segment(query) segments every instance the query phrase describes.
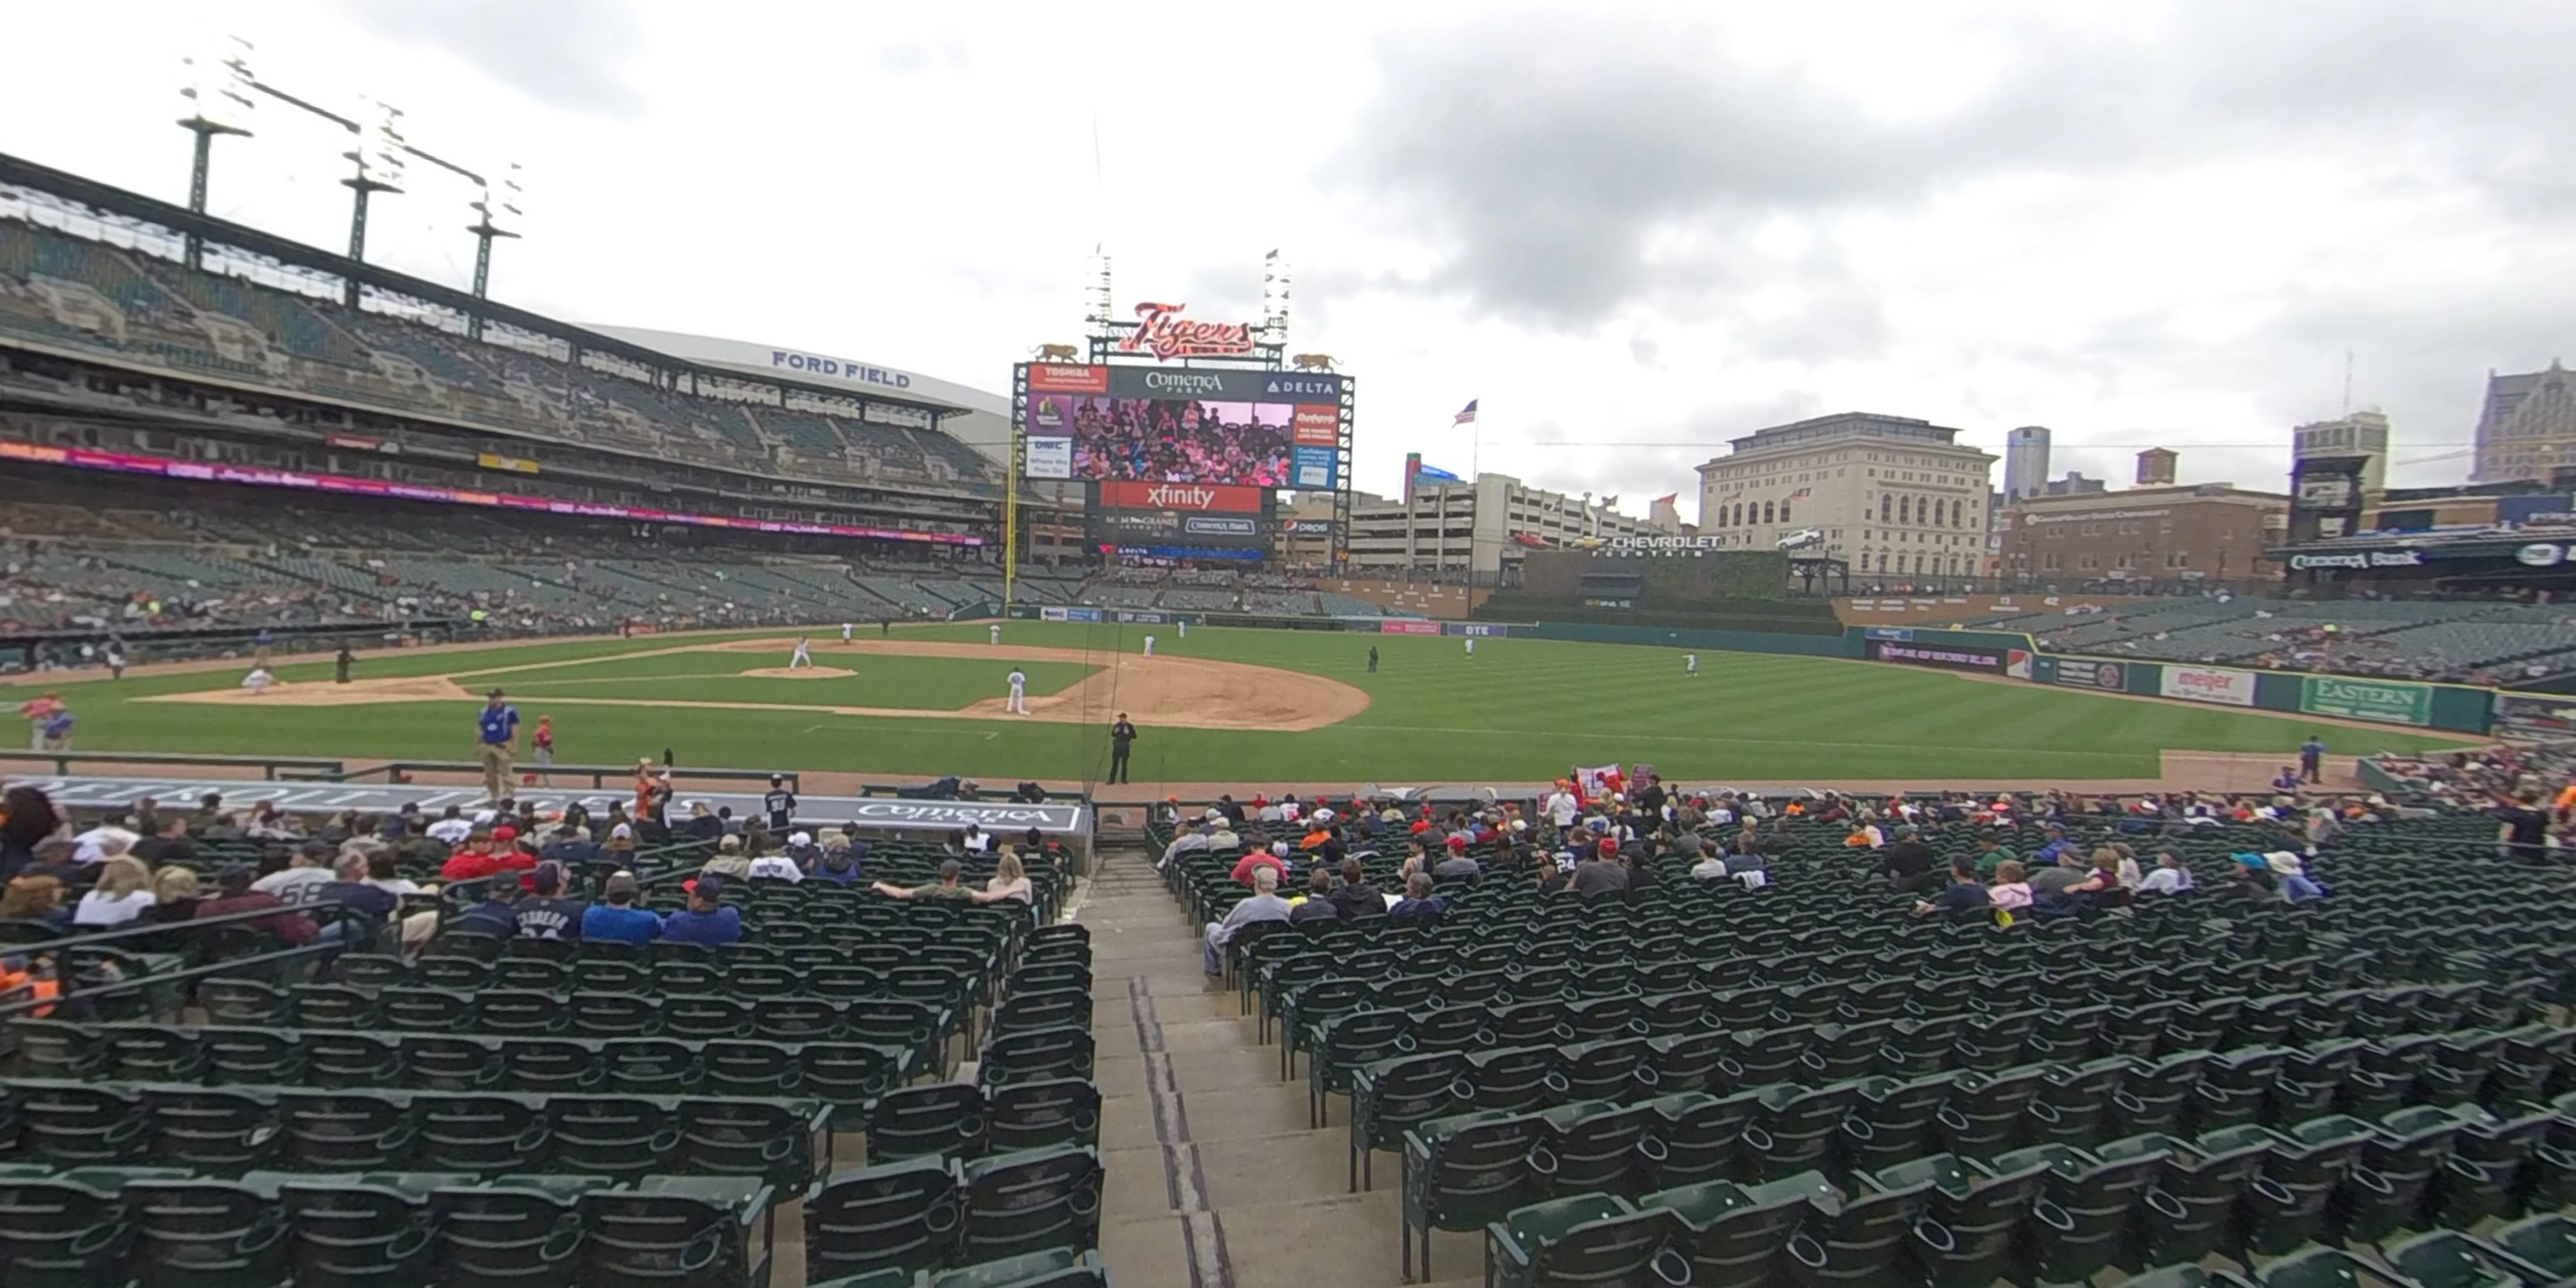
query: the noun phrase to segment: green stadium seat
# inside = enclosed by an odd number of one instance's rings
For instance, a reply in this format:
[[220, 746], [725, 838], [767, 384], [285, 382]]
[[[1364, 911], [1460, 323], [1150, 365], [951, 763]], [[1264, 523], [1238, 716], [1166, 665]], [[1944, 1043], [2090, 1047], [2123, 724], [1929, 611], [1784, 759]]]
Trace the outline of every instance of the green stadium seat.
[[1468, 1057], [1453, 1051], [1397, 1058], [1363, 1068], [1353, 1077], [1349, 1134], [1349, 1189], [1356, 1192], [1370, 1184], [1369, 1168], [1375, 1152], [1401, 1149], [1405, 1133], [1421, 1124], [1475, 1107], [1476, 1086], [1470, 1081]]
[[2523, 1260], [2492, 1244], [2452, 1230], [2429, 1233], [2386, 1246], [2380, 1253], [2390, 1269], [2423, 1288], [2541, 1288], [2563, 1277]]
[[956, 1247], [964, 1217], [963, 1203], [951, 1165], [939, 1159], [916, 1159], [835, 1173], [807, 1203], [804, 1219], [808, 1282], [881, 1271], [894, 1271], [908, 1276], [945, 1264]]
[[1592, 1193], [1519, 1208], [1486, 1226], [1488, 1283], [1500, 1288], [1531, 1288], [1563, 1284], [1640, 1285], [1651, 1283], [1681, 1284], [1690, 1282], [1691, 1265], [1679, 1247], [1685, 1230], [1671, 1212], [1662, 1209], [1640, 1211], [1615, 1196]]
[[1659, 1097], [1643, 1103], [1656, 1116], [1638, 1142], [1638, 1188], [1649, 1192], [1717, 1181], [1741, 1173], [1746, 1148], [1744, 1130], [1762, 1108], [1758, 1092], [1744, 1091], [1723, 1097], [1695, 1092]]
[[1639, 1209], [1668, 1211], [1684, 1225], [1683, 1250], [1690, 1262], [1690, 1283], [1745, 1288], [1782, 1288], [1791, 1281], [1791, 1245], [1801, 1229], [1840, 1201], [1838, 1194], [1819, 1172], [1810, 1172], [1751, 1187], [1720, 1180], [1647, 1194], [1638, 1204]]
[[292, 1247], [278, 1196], [233, 1181], [128, 1181], [120, 1194], [134, 1226], [134, 1242], [127, 1261], [141, 1283], [158, 1288], [283, 1285], [286, 1281]]
[[995, 1153], [1079, 1146], [1098, 1147], [1102, 1108], [1099, 1085], [1082, 1079], [1055, 1079], [1015, 1083], [990, 1089], [987, 1096], [985, 1148]]

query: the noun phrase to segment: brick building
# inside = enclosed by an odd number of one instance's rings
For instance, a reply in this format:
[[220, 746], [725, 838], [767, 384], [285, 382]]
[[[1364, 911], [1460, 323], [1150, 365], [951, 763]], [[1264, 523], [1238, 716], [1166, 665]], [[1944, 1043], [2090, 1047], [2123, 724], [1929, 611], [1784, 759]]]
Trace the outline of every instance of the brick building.
[[2224, 483], [2135, 488], [2093, 494], [2030, 497], [2008, 502], [1999, 520], [2002, 583], [2008, 587], [2071, 587], [2101, 583], [2124, 584], [2142, 593], [2278, 581], [2282, 570], [2265, 557], [2285, 536], [2290, 499], [2283, 494], [2246, 491]]

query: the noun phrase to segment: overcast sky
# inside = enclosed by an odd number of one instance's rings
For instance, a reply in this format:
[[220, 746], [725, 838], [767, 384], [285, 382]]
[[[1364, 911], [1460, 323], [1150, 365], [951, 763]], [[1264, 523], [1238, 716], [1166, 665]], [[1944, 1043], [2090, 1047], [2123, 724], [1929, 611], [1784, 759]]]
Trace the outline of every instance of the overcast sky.
[[[2124, 482], [2139, 447], [2180, 449], [2184, 478], [2282, 487], [2290, 424], [2340, 412], [2350, 353], [2352, 401], [2394, 416], [2398, 482], [2456, 481], [2487, 369], [2530, 370], [2576, 345], [2576, 168], [2569, 163], [2576, 5], [2372, 0], [2086, 4], [1631, 5], [859, 5], [558, 0], [369, 0], [231, 4], [20, 5], [0, 97], [0, 149], [177, 201], [186, 193], [176, 58], [199, 31], [248, 37], [263, 79], [353, 114], [361, 92], [401, 106], [413, 142], [476, 167], [529, 167], [528, 239], [499, 252], [495, 296], [560, 318], [655, 327], [826, 351], [997, 390], [1033, 344], [1077, 338], [1088, 254], [1106, 244], [1121, 300], [1177, 299], [1208, 319], [1254, 317], [1264, 251], [1280, 248], [1296, 274], [1291, 350], [1330, 352], [1359, 380], [1359, 485], [1392, 491], [1407, 449], [1461, 474], [1474, 463], [1566, 491], [1694, 499], [1693, 466], [1760, 426], [1841, 409], [1927, 417], [1994, 451], [2022, 423], [2056, 430], [2057, 465]], [[210, 206], [218, 214], [330, 246], [345, 245], [344, 134], [265, 108], [255, 138], [221, 143]], [[471, 275], [465, 187], [430, 180], [377, 208], [372, 258], [461, 287]], [[1470, 397], [1483, 400], [1481, 453], [1450, 417]]]

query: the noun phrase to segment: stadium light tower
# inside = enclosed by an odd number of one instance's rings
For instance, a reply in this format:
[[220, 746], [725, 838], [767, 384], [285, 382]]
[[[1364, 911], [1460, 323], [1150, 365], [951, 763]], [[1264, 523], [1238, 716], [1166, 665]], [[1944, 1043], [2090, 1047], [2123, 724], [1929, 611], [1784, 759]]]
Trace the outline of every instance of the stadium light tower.
[[[213, 140], [220, 135], [250, 136], [249, 122], [257, 104], [250, 92], [256, 81], [248, 62], [253, 46], [236, 36], [226, 36], [211, 50], [183, 57], [181, 95], [187, 106], [187, 114], [176, 123], [194, 135], [188, 207], [193, 214], [206, 214]], [[202, 269], [203, 241], [192, 231], [185, 238], [187, 266], [193, 270]]]
[[[496, 203], [493, 188], [485, 183], [477, 200], [469, 204], [479, 217], [468, 230], [477, 237], [477, 251], [471, 293], [478, 301], [487, 298], [492, 245], [495, 238], [518, 239], [522, 234], [496, 225], [494, 217]], [[514, 221], [524, 218], [525, 193], [521, 183], [522, 166], [512, 161], [501, 182], [497, 209]], [[469, 336], [480, 339], [483, 323], [479, 311], [469, 319]]]
[[[404, 154], [410, 150], [399, 128], [403, 110], [386, 103], [371, 102], [377, 113], [374, 130], [359, 130], [361, 140], [342, 156], [354, 165], [354, 174], [340, 182], [354, 191], [348, 257], [363, 264], [371, 194], [378, 192], [400, 194], [405, 167]], [[353, 277], [345, 282], [344, 305], [353, 310], [359, 307], [360, 285]]]

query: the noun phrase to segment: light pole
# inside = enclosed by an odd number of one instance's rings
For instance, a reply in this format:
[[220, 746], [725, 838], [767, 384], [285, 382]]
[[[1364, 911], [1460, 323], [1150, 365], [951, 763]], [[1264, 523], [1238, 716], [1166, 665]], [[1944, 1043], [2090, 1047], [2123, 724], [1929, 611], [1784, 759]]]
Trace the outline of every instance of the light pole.
[[[467, 229], [478, 241], [472, 294], [479, 299], [487, 297], [492, 241], [522, 235], [499, 224], [496, 214], [516, 221], [523, 213], [522, 167], [513, 162], [498, 187], [475, 171], [412, 145], [401, 130], [402, 109], [369, 99], [376, 119], [373, 128], [261, 81], [248, 64], [254, 46], [238, 37], [226, 37], [215, 53], [185, 58], [182, 96], [189, 104], [188, 115], [176, 123], [195, 134], [189, 204], [191, 213], [206, 214], [213, 138], [220, 135], [251, 135], [246, 123], [261, 96], [298, 108], [357, 136], [350, 149], [341, 154], [355, 169], [339, 183], [353, 192], [348, 256], [364, 263], [370, 196], [378, 192], [400, 194], [408, 158], [428, 162], [475, 184], [479, 196], [468, 205], [477, 218]], [[202, 270], [202, 239], [192, 231], [186, 237], [188, 267]], [[346, 283], [343, 302], [352, 309], [359, 305], [360, 285], [353, 279]], [[470, 319], [471, 334], [481, 335], [481, 319]]]
[[[216, 51], [183, 57], [181, 95], [187, 104], [187, 115], [175, 123], [194, 134], [188, 207], [192, 214], [206, 214], [213, 139], [220, 135], [251, 135], [247, 124], [257, 104], [248, 92], [256, 82], [248, 63], [251, 45], [237, 37], [226, 37]], [[185, 261], [190, 270], [202, 269], [203, 242], [192, 230], [185, 237]]]

